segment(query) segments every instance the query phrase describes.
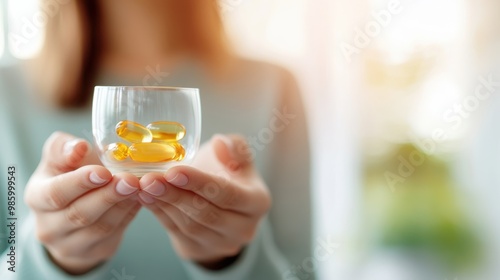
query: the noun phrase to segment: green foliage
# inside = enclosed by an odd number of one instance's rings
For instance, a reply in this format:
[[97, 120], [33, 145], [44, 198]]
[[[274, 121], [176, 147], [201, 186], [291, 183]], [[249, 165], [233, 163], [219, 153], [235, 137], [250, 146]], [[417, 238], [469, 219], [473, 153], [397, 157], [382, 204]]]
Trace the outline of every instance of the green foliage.
[[460, 269], [476, 265], [481, 258], [482, 248], [481, 243], [471, 223], [461, 202], [459, 193], [452, 179], [446, 161], [427, 155], [424, 162], [416, 167], [412, 174], [404, 178], [404, 182], [395, 188], [389, 188], [381, 176], [387, 170], [397, 170], [400, 160], [394, 160], [400, 157], [407, 158], [418, 149], [411, 145], [402, 145], [394, 154], [381, 161], [368, 165], [365, 174], [365, 181], [367, 189], [366, 217], [369, 221], [367, 227], [370, 237], [371, 246], [404, 250], [425, 255], [429, 255], [443, 263], [449, 269]]

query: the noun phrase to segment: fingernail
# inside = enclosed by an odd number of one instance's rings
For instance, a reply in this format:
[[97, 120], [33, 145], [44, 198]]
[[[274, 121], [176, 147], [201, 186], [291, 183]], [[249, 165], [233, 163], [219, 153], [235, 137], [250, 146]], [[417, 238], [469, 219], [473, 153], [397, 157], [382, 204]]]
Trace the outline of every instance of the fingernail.
[[140, 193], [138, 195], [142, 201], [146, 203], [146, 204], [150, 204], [154, 203], [155, 199], [150, 196], [146, 194]]
[[126, 181], [122, 180], [118, 182], [116, 186], [116, 190], [119, 194], [124, 195], [128, 195], [133, 193], [137, 191], [138, 189], [131, 186], [126, 182]]
[[187, 176], [181, 173], [170, 173], [166, 175], [166, 180], [170, 183], [176, 186], [181, 187], [187, 185], [188, 181], [188, 180]]
[[241, 167], [239, 163], [235, 160], [231, 160], [227, 165], [228, 168], [233, 171], [237, 171]]
[[165, 191], [165, 185], [160, 182], [156, 180], [154, 182], [149, 185], [145, 188], [144, 187], [144, 191], [150, 194], [155, 196], [159, 196], [163, 194]]
[[233, 141], [228, 137], [222, 134], [216, 134], [215, 137], [219, 138], [226, 146], [231, 152], [233, 149]]
[[66, 155], [68, 155], [72, 153], [75, 147], [78, 143], [82, 141], [81, 139], [74, 139], [65, 143], [63, 149], [63, 153]]
[[98, 173], [92, 172], [89, 177], [90, 181], [94, 184], [97, 185], [102, 185], [109, 181], [109, 180], [104, 179], [98, 176], [100, 175], [96, 174]]

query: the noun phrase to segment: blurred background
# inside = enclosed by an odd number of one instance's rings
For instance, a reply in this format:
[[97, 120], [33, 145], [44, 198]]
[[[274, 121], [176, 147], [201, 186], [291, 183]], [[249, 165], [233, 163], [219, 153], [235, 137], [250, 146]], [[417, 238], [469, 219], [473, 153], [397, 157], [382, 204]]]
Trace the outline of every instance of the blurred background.
[[[313, 149], [315, 236], [312, 255], [293, 267], [305, 271], [316, 271], [320, 279], [432, 280], [497, 279], [500, 274], [500, 223], [499, 214], [500, 164], [500, 134], [497, 123], [500, 117], [500, 72], [497, 57], [500, 53], [500, 1], [494, 0], [219, 0], [234, 47], [243, 55], [277, 63], [292, 69], [300, 84], [308, 111]], [[0, 63], [4, 65], [32, 57], [41, 46], [43, 24], [53, 10], [40, 8], [37, 0], [0, 0]], [[53, 0], [61, 5], [70, 0]]]

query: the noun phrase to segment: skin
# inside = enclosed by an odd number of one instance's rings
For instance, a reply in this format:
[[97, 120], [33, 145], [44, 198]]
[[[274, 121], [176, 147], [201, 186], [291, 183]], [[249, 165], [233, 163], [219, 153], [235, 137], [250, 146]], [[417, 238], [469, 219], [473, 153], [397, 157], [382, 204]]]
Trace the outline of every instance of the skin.
[[170, 0], [147, 0], [143, 1], [125, 0], [98, 1], [101, 16], [100, 21], [100, 29], [101, 53], [99, 63], [101, 67], [123, 75], [137, 76], [142, 77], [146, 74], [145, 69], [147, 65], [152, 66], [161, 65], [163, 69], [174, 67], [181, 55], [170, 50], [169, 44], [168, 27], [170, 24], [165, 16], [167, 11], [171, 8], [169, 4]]
[[271, 203], [268, 189], [258, 174], [249, 158], [249, 154], [238, 152], [249, 148], [242, 137], [232, 135], [228, 136], [218, 135], [202, 146], [194, 163], [190, 166], [178, 166], [170, 169], [166, 174], [156, 173], [147, 174], [141, 178], [140, 183], [142, 190], [139, 195], [141, 203], [147, 208], [152, 211], [168, 232], [176, 250], [181, 257], [196, 261], [206, 267], [212, 267], [226, 258], [238, 255], [244, 246], [254, 238], [259, 222], [269, 209]]
[[[70, 135], [56, 132], [45, 143], [41, 160], [36, 170], [30, 179], [26, 187], [25, 202], [31, 209], [36, 218], [36, 235], [47, 250], [55, 263], [71, 274], [81, 274], [87, 272], [100, 263], [110, 258], [116, 251], [126, 228], [141, 207], [137, 197], [140, 187], [138, 178], [130, 174], [117, 174], [113, 176], [105, 167], [97, 165], [84, 165], [95, 160], [92, 155], [88, 153], [89, 144]], [[129, 195], [118, 194], [117, 187], [119, 183], [128, 185]]]
[[[29, 180], [24, 198], [36, 218], [36, 234], [55, 264], [71, 274], [84, 274], [112, 257], [116, 252], [124, 232], [141, 207], [145, 207], [153, 212], [164, 227], [180, 257], [191, 260], [208, 269], [219, 269], [231, 264], [226, 260], [238, 255], [253, 238], [259, 222], [269, 209], [271, 201], [267, 188], [245, 151], [249, 150], [243, 138], [233, 135], [215, 137], [203, 145], [192, 165], [172, 168], [165, 174], [153, 173], [147, 174], [140, 179], [125, 173], [112, 175], [100, 162], [95, 154], [89, 153], [89, 143], [64, 133], [56, 132], [46, 141], [39, 166]], [[169, 1], [159, 0], [137, 1], [108, 0], [99, 2], [101, 15], [100, 25], [102, 44], [99, 67], [110, 70], [117, 74], [142, 76], [146, 65], [173, 65], [180, 54], [169, 53], [167, 22], [162, 10], [169, 9]]]
[[[89, 144], [70, 135], [56, 132], [46, 141], [39, 166], [28, 182], [25, 197], [26, 202], [36, 216], [36, 234], [56, 264], [71, 274], [84, 274], [112, 257], [116, 252], [125, 230], [142, 205], [153, 212], [168, 234], [179, 256], [209, 269], [222, 268], [227, 259], [238, 255], [254, 237], [259, 222], [269, 209], [271, 202], [268, 189], [256, 171], [248, 153], [240, 152], [249, 150], [243, 137], [217, 135], [203, 145], [192, 165], [172, 168], [166, 173], [149, 173], [139, 179], [130, 174], [123, 173], [113, 175], [96, 161], [95, 155], [88, 152]], [[128, 185], [120, 191], [119, 185], [124, 181]]]

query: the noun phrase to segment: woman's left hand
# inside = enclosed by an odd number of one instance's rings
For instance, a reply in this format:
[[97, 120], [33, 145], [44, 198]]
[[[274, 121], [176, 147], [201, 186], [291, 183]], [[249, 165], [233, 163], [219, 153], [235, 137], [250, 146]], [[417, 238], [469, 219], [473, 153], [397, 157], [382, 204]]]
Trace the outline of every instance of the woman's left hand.
[[152, 211], [168, 231], [175, 249], [182, 258], [192, 260], [207, 268], [218, 269], [224, 266], [224, 261], [237, 256], [254, 237], [260, 221], [270, 208], [271, 200], [268, 189], [253, 165], [250, 148], [244, 138], [235, 135], [225, 136], [220, 135], [214, 137], [202, 146], [191, 166], [179, 166], [171, 168], [166, 174], [156, 173], [150, 173], [141, 178], [140, 183], [142, 191], [138, 194], [144, 206]]

